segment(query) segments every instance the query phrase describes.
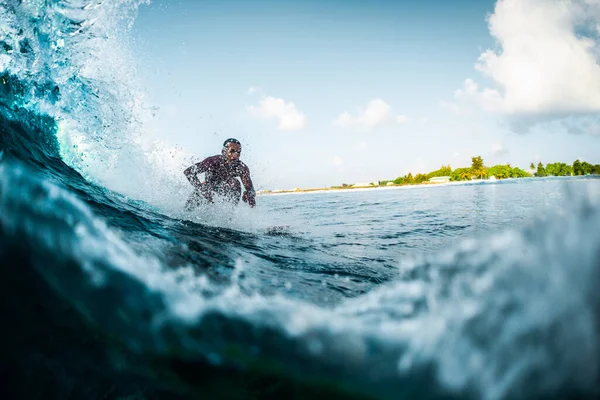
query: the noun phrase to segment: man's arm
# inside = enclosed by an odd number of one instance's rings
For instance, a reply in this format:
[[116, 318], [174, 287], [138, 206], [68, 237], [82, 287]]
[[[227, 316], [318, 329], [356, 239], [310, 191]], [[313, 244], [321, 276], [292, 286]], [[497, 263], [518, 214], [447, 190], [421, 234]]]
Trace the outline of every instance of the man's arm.
[[202, 182], [200, 180], [197, 175], [200, 173], [206, 172], [208, 168], [209, 163], [207, 162], [208, 158], [203, 161], [195, 164], [191, 166], [184, 170], [184, 174], [193, 187], [201, 191], [202, 186]]
[[243, 201], [248, 203], [251, 207], [255, 207], [256, 203], [255, 198], [255, 192], [252, 181], [250, 176], [250, 172], [248, 167], [244, 165], [241, 171], [241, 179], [245, 189], [245, 191], [242, 197]]

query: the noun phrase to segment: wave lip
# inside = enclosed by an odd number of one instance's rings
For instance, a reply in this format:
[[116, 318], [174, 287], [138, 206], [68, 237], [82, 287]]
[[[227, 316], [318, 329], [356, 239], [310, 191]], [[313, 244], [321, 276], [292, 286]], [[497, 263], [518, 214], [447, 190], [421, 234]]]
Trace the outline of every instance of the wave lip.
[[172, 210], [173, 201], [169, 194], [178, 193], [185, 198], [190, 191], [181, 172], [190, 158], [179, 149], [169, 146], [156, 138], [151, 109], [145, 103], [145, 92], [136, 80], [137, 73], [131, 52], [131, 40], [128, 35], [140, 5], [147, 0], [82, 1], [51, 0], [40, 2], [22, 2], [18, 0], [9, 0], [0, 4], [0, 68], [1, 92], [9, 88], [15, 96], [4, 97], [0, 92], [0, 102], [15, 113], [18, 108], [33, 115], [21, 118], [22, 123], [38, 115], [44, 115], [54, 120], [55, 129], [52, 140], [57, 142], [61, 160], [89, 181], [160, 207], [165, 210]]

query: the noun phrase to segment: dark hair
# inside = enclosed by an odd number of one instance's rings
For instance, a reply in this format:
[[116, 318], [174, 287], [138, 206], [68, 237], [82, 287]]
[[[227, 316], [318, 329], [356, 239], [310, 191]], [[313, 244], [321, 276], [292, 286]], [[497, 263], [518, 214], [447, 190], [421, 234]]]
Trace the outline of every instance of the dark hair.
[[229, 138], [225, 140], [223, 144], [223, 148], [225, 148], [226, 147], [228, 143], [232, 143], [241, 145], [241, 144], [237, 139], [233, 138]]

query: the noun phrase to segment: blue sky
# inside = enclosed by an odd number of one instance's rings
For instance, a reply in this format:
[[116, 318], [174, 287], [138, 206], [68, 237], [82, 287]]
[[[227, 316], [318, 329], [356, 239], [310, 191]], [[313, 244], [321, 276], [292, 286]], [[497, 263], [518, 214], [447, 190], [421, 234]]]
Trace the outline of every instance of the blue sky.
[[600, 69], [597, 64], [596, 31], [582, 28], [597, 24], [599, 14], [582, 0], [565, 3], [538, 0], [380, 1], [185, 1], [155, 0], [141, 7], [132, 34], [139, 81], [146, 91], [148, 103], [156, 107], [156, 136], [200, 159], [218, 153], [223, 140], [232, 136], [243, 141], [242, 159], [249, 165], [257, 188], [319, 187], [396, 178], [407, 173], [428, 172], [448, 163], [455, 168], [469, 165], [472, 156], [481, 155], [488, 166], [507, 162], [527, 169], [530, 162], [572, 162], [576, 157], [599, 164], [600, 136], [596, 116], [600, 110]]

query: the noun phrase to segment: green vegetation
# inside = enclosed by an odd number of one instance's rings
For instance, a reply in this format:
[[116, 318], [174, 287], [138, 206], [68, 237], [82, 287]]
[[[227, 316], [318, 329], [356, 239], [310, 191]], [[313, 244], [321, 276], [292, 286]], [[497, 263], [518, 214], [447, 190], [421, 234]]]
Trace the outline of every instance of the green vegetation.
[[435, 177], [450, 176], [452, 172], [451, 165], [446, 165], [448, 166], [443, 166], [439, 169], [435, 171], [433, 171], [427, 174], [427, 178], [429, 179], [433, 177]]
[[402, 177], [399, 177], [392, 181], [393, 183], [397, 185], [412, 184], [417, 184], [422, 183], [429, 180], [427, 179], [429, 179], [426, 174], [422, 174], [420, 173], [414, 176], [413, 177], [412, 173], [408, 173], [408, 174]]
[[492, 167], [488, 169], [487, 174], [488, 178], [489, 177], [493, 176], [498, 179], [515, 178], [519, 178], [530, 177], [533, 175], [517, 167], [511, 167], [509, 163], [506, 165], [497, 165]]
[[576, 175], [600, 174], [600, 165], [593, 165], [586, 162], [580, 162], [580, 160], [576, 160], [573, 164], [573, 174]]
[[484, 166], [482, 157], [481, 156], [477, 156], [472, 158], [471, 174], [471, 178], [482, 179], [484, 179], [488, 177], [488, 175], [487, 168]]
[[593, 165], [586, 162], [581, 162], [580, 160], [576, 160], [571, 166], [564, 163], [559, 163], [559, 162], [548, 164], [544, 167], [542, 163], [538, 163], [536, 173], [535, 171], [535, 176], [541, 177], [548, 176], [573, 176], [596, 174], [600, 174], [600, 164]]
[[[476, 179], [488, 179], [492, 177], [498, 179], [553, 176], [566, 176], [579, 175], [600, 174], [600, 164], [593, 165], [588, 163], [577, 160], [571, 165], [558, 162], [546, 164], [545, 167], [541, 162], [536, 166], [533, 162], [529, 166], [529, 172], [517, 167], [514, 167], [509, 164], [501, 164], [490, 167], [486, 167], [481, 156], [472, 157], [472, 163], [470, 167], [463, 167], [452, 170], [451, 165], [443, 165], [440, 169], [427, 173], [418, 173], [414, 175], [410, 172], [404, 176], [400, 176], [392, 180], [381, 180], [371, 185], [378, 186], [388, 186], [390, 183], [396, 185], [408, 185], [425, 183], [429, 183], [429, 179], [436, 177], [449, 177], [451, 181], [462, 181]], [[352, 184], [344, 184], [341, 186], [335, 186], [331, 188], [352, 187]]]
[[[413, 176], [411, 172], [403, 176], [398, 177], [392, 180], [382, 180], [375, 182], [371, 182], [367, 185], [374, 187], [396, 185], [434, 184], [428, 180], [437, 177], [449, 177], [449, 181], [462, 181], [476, 179], [488, 179], [492, 177], [496, 179], [519, 178], [531, 177], [589, 175], [591, 174], [600, 175], [600, 164], [593, 165], [583, 161], [577, 160], [571, 165], [558, 162], [546, 164], [546, 166], [540, 162], [536, 166], [533, 162], [529, 166], [531, 173], [517, 167], [513, 167], [509, 164], [501, 164], [490, 167], [486, 167], [481, 156], [472, 157], [472, 163], [470, 167], [463, 167], [452, 170], [451, 165], [442, 165], [440, 169], [427, 173], [418, 173]], [[282, 192], [304, 192], [322, 190], [349, 189], [355, 186], [351, 183], [342, 183], [341, 185], [328, 188], [299, 189], [270, 191], [270, 190], [261, 191], [261, 193]]]

